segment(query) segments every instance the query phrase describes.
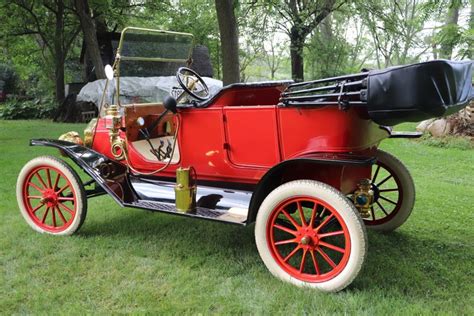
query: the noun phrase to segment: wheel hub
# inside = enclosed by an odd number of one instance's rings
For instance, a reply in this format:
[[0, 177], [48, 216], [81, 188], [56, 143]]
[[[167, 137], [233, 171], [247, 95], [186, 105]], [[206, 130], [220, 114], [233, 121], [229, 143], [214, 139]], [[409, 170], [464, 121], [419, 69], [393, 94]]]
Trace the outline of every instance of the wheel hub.
[[57, 206], [58, 202], [58, 195], [51, 189], [46, 189], [43, 193], [40, 202], [43, 204], [45, 204], [49, 207], [53, 207]]
[[307, 227], [301, 229], [300, 233], [303, 237], [300, 240], [300, 244], [305, 247], [310, 247], [308, 248], [314, 249], [319, 243], [319, 239], [317, 234], [314, 230], [309, 227]]
[[307, 236], [304, 236], [301, 240], [301, 244], [305, 245], [309, 245], [310, 244], [312, 240], [311, 241], [311, 237]]

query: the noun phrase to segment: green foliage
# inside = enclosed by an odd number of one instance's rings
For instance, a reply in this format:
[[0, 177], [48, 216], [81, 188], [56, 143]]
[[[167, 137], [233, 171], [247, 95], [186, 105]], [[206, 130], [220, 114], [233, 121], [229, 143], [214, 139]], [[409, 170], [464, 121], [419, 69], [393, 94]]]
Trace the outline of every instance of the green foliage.
[[329, 77], [356, 72], [360, 72], [360, 67], [357, 58], [361, 56], [356, 56], [354, 60], [351, 56], [358, 48], [358, 43], [351, 44], [346, 40], [345, 35], [347, 31], [346, 26], [342, 21], [347, 17], [340, 12], [336, 12], [326, 18], [315, 31], [306, 46], [305, 55], [306, 69], [308, 69], [306, 77], [310, 79]]
[[420, 57], [431, 47], [425, 43], [422, 32], [425, 27], [425, 23], [430, 20], [434, 13], [438, 2], [436, 1], [432, 3], [424, 0], [403, 0], [399, 1], [383, 0], [368, 0], [364, 1], [356, 2], [355, 9], [370, 33], [371, 37], [370, 41], [375, 50], [375, 56], [377, 67], [382, 68], [419, 61]]
[[0, 119], [8, 120], [31, 119], [47, 119], [52, 118], [55, 112], [56, 108], [56, 103], [52, 99], [36, 100], [26, 100], [10, 99], [0, 107]]
[[[472, 0], [367, 0], [363, 1], [335, 1], [337, 10], [328, 17], [329, 23], [325, 30], [319, 24], [306, 38], [304, 56], [306, 78], [318, 78], [346, 73], [358, 72], [362, 67], [381, 68], [392, 65], [416, 62], [442, 56], [442, 47], [452, 48], [452, 58], [474, 58], [474, 18], [468, 7], [474, 5]], [[53, 57], [55, 34], [54, 14], [47, 7], [54, 7], [56, 2], [50, 0], [40, 1], [6, 1], [0, 8], [0, 18], [3, 24], [0, 33], [0, 63], [6, 64], [17, 75], [13, 84], [18, 94], [35, 98], [52, 96], [55, 85], [55, 64], [59, 60]], [[295, 1], [259, 0], [255, 1], [235, 1], [239, 30], [241, 79], [246, 81], [276, 79], [287, 79], [291, 77], [289, 34], [293, 21], [310, 22], [317, 16], [308, 10], [328, 1]], [[88, 0], [98, 27], [109, 27], [105, 31], [119, 31], [126, 26], [138, 26], [193, 33], [195, 37], [195, 43], [208, 46], [216, 78], [222, 78], [219, 32], [214, 0], [165, 0], [161, 1], [97, 0]], [[78, 29], [79, 23], [72, 0], [64, 0], [66, 11], [63, 31], [66, 37], [73, 40], [64, 60], [66, 82], [82, 81], [82, 65], [79, 61], [83, 43], [81, 33], [74, 40], [73, 36]], [[459, 24], [450, 24], [445, 20], [454, 4], [460, 8]], [[20, 4], [32, 9], [37, 18], [36, 22]], [[290, 3], [298, 3], [304, 6], [295, 11], [290, 8]], [[40, 26], [43, 36], [37, 33], [37, 21]]]
[[211, 60], [214, 70], [214, 77], [221, 78], [221, 62], [219, 32], [214, 1], [204, 0], [183, 0], [179, 1], [163, 1], [158, 3], [152, 2], [146, 4], [140, 13], [129, 21], [130, 25], [153, 28], [157, 28], [172, 31], [190, 33], [194, 35], [195, 45], [206, 45], [209, 49]]

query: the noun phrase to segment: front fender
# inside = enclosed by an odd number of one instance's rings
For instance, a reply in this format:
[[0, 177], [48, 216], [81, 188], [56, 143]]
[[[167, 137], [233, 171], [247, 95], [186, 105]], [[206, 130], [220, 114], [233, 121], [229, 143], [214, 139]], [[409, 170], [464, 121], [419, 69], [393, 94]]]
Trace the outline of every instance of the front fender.
[[42, 139], [32, 139], [29, 146], [46, 146], [58, 148], [73, 161], [113, 198], [119, 205], [123, 206], [124, 202], [130, 202], [135, 200], [135, 194], [129, 183], [127, 172], [127, 168], [121, 164], [89, 148], [70, 142], [60, 140]]

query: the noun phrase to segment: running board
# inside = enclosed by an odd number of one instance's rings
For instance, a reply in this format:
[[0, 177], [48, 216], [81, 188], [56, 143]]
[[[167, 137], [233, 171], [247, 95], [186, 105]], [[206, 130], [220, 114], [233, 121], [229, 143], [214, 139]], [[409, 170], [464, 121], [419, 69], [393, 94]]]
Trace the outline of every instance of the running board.
[[181, 212], [177, 211], [174, 204], [170, 203], [166, 203], [143, 200], [141, 200], [129, 204], [125, 202], [124, 206], [126, 206], [143, 209], [156, 212], [160, 212], [184, 216], [203, 219], [216, 221], [240, 225], [246, 225], [247, 215], [248, 210], [238, 209], [231, 209], [224, 212], [210, 209], [202, 207], [196, 207], [193, 211], [189, 212]]
[[248, 211], [253, 192], [249, 191], [227, 189], [223, 188], [199, 185], [197, 186], [196, 201], [196, 209], [186, 213], [178, 211], [175, 207], [175, 193], [174, 189], [175, 185], [174, 181], [166, 181], [140, 177], [129, 175], [129, 181], [137, 196], [137, 200], [129, 203], [123, 203], [127, 206], [149, 210], [175, 214], [242, 225], [246, 225], [248, 215]]

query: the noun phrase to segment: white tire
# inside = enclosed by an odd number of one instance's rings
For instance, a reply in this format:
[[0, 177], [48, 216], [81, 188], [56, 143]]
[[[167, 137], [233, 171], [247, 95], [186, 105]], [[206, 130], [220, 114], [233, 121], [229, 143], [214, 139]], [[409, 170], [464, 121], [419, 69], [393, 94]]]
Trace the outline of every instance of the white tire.
[[363, 219], [368, 229], [387, 232], [392, 231], [401, 226], [410, 216], [414, 206], [415, 200], [415, 187], [414, 182], [408, 170], [401, 161], [392, 155], [382, 150], [377, 150], [377, 161], [373, 167], [373, 175], [372, 180], [376, 201], [371, 209], [369, 218]]
[[63, 161], [53, 156], [42, 156], [30, 160], [22, 169], [18, 177], [16, 189], [17, 199], [20, 211], [27, 223], [37, 232], [58, 235], [70, 235], [76, 232], [83, 223], [86, 216], [87, 208], [87, 201], [84, 189], [76, 172]]
[[[282, 280], [301, 287], [308, 287], [327, 292], [335, 292], [343, 289], [353, 281], [361, 270], [367, 251], [367, 238], [364, 224], [357, 210], [344, 195], [330, 186], [317, 181], [307, 180], [297, 180], [280, 185], [266, 197], [259, 209], [256, 220], [255, 233], [256, 244], [261, 258], [271, 273]], [[324, 258], [322, 253], [326, 254], [330, 261]], [[285, 234], [287, 239], [278, 239]], [[287, 251], [283, 247], [288, 247]]]

